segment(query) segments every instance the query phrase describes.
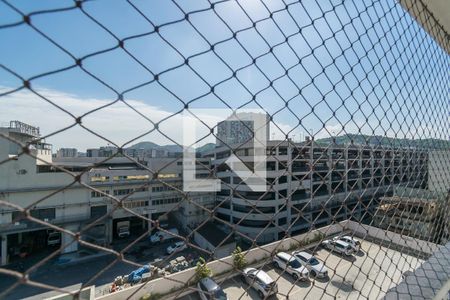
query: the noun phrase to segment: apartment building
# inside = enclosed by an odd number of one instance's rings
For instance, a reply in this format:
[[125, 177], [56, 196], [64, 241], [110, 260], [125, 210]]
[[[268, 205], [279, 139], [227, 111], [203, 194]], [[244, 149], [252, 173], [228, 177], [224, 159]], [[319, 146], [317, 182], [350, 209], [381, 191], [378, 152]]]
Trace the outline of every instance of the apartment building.
[[[217, 170], [217, 176], [222, 182], [222, 189], [217, 194], [216, 202], [219, 207], [215, 216], [231, 224], [240, 232], [262, 243], [280, 239], [287, 234], [293, 235], [307, 231], [313, 226], [319, 227], [327, 225], [334, 221], [341, 221], [345, 219], [363, 220], [371, 218], [374, 214], [379, 197], [391, 194], [394, 186], [404, 186], [425, 188], [427, 183], [427, 152], [397, 148], [387, 148], [379, 146], [339, 145], [320, 145], [311, 140], [301, 143], [295, 143], [291, 141], [267, 141], [267, 192], [255, 192], [249, 189], [239, 176], [230, 169], [226, 161], [231, 154], [230, 148], [224, 146], [216, 148], [213, 153], [207, 154], [214, 157], [213, 165]], [[233, 152], [251, 169], [253, 165], [252, 145], [250, 144], [237, 146]]]
[[[29, 253], [35, 253], [47, 248], [48, 237], [54, 232], [48, 226], [26, 219], [19, 208], [27, 208], [32, 217], [71, 231], [80, 233], [82, 239], [97, 244], [109, 244], [117, 238], [117, 224], [126, 220], [129, 225], [131, 234], [141, 233], [148, 229], [148, 222], [140, 216], [153, 220], [165, 219], [169, 212], [177, 213], [183, 221], [183, 225], [197, 224], [208, 216], [196, 203], [206, 207], [213, 204], [215, 194], [197, 193], [190, 193], [188, 199], [182, 198], [187, 195], [181, 191], [182, 181], [182, 168], [181, 159], [171, 158], [150, 159], [143, 164], [138, 164], [124, 157], [115, 157], [105, 162], [103, 157], [86, 157], [52, 158], [51, 145], [40, 141], [39, 129], [22, 123], [12, 123], [7, 127], [0, 128], [0, 132], [9, 138], [0, 138], [0, 161], [4, 161], [0, 166], [0, 207], [1, 265], [6, 264], [25, 247]], [[72, 236], [63, 232], [61, 236], [61, 242], [68, 245], [61, 252], [72, 252], [78, 250], [78, 243], [73, 241]], [[198, 158], [197, 177], [208, 177], [209, 171], [204, 166], [209, 164], [209, 159]], [[30, 144], [30, 155], [21, 155], [22, 148], [13, 141]]]
[[[253, 139], [253, 133], [258, 130], [265, 130], [261, 132], [261, 136], [265, 138], [265, 140], [269, 140], [270, 136], [270, 126], [269, 128], [270, 120], [269, 115], [260, 113], [246, 112], [240, 112], [233, 116], [231, 116], [225, 120], [217, 124], [217, 135], [216, 144], [220, 146], [243, 144]], [[261, 128], [255, 128], [255, 122], [264, 126]]]
[[77, 157], [78, 155], [78, 150], [75, 148], [61, 148], [57, 150], [56, 154], [56, 158], [73, 157]]

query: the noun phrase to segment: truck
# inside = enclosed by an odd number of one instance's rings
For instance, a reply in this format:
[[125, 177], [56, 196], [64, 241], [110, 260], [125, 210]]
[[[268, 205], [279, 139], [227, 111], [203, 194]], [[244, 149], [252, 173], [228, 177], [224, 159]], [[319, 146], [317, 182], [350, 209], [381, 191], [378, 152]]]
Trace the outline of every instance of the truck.
[[55, 231], [48, 231], [47, 240], [47, 245], [50, 246], [56, 246], [61, 244], [61, 232]]
[[130, 221], [122, 221], [117, 223], [117, 234], [119, 238], [123, 238], [129, 236], [130, 234]]
[[168, 241], [177, 237], [173, 235], [179, 235], [179, 233], [177, 229], [176, 228], [172, 228], [167, 230], [170, 234], [164, 231], [158, 231], [149, 237], [151, 243], [154, 244], [163, 242]]

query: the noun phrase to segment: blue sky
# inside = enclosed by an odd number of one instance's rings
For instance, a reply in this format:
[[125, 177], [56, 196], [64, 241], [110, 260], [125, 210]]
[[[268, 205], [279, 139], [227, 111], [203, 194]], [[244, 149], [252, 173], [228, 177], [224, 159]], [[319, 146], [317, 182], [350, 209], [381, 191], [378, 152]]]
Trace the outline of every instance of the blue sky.
[[[25, 79], [74, 65], [74, 58], [83, 58], [83, 68], [99, 79], [94, 79], [78, 67], [31, 80], [33, 88], [48, 96], [49, 100], [78, 115], [116, 100], [118, 94], [144, 111], [146, 118], [155, 121], [183, 109], [186, 102], [193, 108], [225, 108], [223, 101], [233, 108], [246, 104], [246, 108], [262, 107], [275, 118], [273, 124], [280, 125], [284, 133], [299, 135], [310, 130], [318, 137], [326, 137], [331, 133], [342, 134], [342, 123], [346, 132], [356, 133], [360, 127], [363, 133], [417, 138], [446, 136], [446, 123], [448, 129], [448, 80], [449, 58], [394, 1], [282, 1], [275, 0], [219, 1], [211, 10], [211, 3], [202, 0], [158, 1], [141, 1], [97, 0], [83, 3], [84, 12], [77, 8], [31, 15], [31, 23], [69, 53], [65, 53], [26, 24], [1, 29], [1, 25], [22, 21], [22, 16], [5, 4], [0, 2], [0, 64], [12, 70]], [[43, 100], [24, 91], [0, 97], [0, 121], [4, 122], [13, 117], [41, 127], [45, 135], [73, 123], [69, 116], [56, 110], [54, 114], [47, 113], [56, 109]], [[103, 109], [86, 118], [86, 122], [94, 130], [114, 142], [123, 143], [151, 130], [151, 123], [118, 102], [115, 109]], [[91, 147], [106, 143], [81, 129], [72, 129], [49, 138], [56, 146]], [[73, 1], [29, 0], [10, 1], [13, 6], [24, 14], [74, 6]], [[21, 86], [21, 81], [0, 68], [0, 93]], [[142, 137], [163, 144], [172, 143], [160, 134]], [[177, 140], [173, 122], [169, 120], [162, 127]], [[117, 48], [118, 40], [124, 40], [124, 49]], [[154, 74], [159, 74], [158, 82], [154, 81]], [[191, 24], [184, 18], [188, 12]], [[105, 121], [96, 123], [94, 117]]]

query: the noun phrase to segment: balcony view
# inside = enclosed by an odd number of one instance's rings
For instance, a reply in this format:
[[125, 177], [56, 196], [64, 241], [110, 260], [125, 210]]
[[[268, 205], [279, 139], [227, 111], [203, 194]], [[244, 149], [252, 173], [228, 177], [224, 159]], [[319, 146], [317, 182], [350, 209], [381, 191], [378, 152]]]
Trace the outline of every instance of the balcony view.
[[248, 299], [450, 299], [450, 75], [450, 5], [444, 0], [381, 0], [359, 1], [329, 0], [174, 0], [154, 1], [132, 0], [74, 0], [48, 1], [0, 0], [0, 299], [105, 300], [140, 299], [226, 300]]

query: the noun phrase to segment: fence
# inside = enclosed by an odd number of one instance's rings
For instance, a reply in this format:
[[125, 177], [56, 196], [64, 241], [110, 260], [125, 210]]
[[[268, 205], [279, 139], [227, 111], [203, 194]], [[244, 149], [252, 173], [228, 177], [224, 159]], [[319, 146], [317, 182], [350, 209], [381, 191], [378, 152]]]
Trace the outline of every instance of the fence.
[[[372, 1], [201, 0], [197, 1], [94, 1], [26, 2], [4, 0], [0, 2], [0, 123], [0, 172], [1, 298], [16, 299], [47, 292], [41, 298], [66, 294], [81, 298], [97, 296], [151, 299], [197, 297], [197, 293], [209, 294], [200, 277], [213, 276], [230, 299], [267, 298], [274, 291], [282, 298], [335, 297], [379, 299], [415, 270], [449, 239], [450, 143], [448, 139], [449, 35], [446, 25], [434, 6], [423, 1], [376, 0]], [[312, 263], [303, 262], [304, 268], [272, 264], [280, 251], [292, 252], [297, 248], [311, 253], [329, 269], [324, 279]], [[202, 231], [201, 237], [221, 251], [220, 255], [195, 243], [194, 236]], [[276, 289], [256, 279], [264, 270], [276, 283]], [[229, 240], [240, 248], [222, 259]], [[235, 263], [236, 257], [260, 271], [255, 273]], [[157, 282], [173, 283], [170, 291]], [[311, 235], [322, 232], [312, 243]]]

